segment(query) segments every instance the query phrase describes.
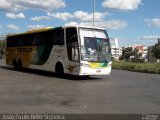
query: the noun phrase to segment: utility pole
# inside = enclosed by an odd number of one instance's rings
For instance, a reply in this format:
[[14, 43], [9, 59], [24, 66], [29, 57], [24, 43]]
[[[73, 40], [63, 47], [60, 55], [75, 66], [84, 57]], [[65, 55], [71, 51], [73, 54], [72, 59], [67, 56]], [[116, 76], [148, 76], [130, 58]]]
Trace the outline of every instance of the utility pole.
[[95, 25], [95, 0], [93, 0], [93, 28]]

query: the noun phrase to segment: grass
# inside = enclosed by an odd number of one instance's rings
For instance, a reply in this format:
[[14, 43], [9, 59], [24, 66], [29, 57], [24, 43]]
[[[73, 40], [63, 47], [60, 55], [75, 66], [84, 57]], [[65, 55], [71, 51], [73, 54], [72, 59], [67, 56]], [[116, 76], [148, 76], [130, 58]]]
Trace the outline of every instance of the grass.
[[115, 69], [125, 70], [132, 71], [140, 72], [149, 73], [153, 73], [160, 74], [160, 63], [137, 63], [122, 61], [113, 61], [112, 68]]

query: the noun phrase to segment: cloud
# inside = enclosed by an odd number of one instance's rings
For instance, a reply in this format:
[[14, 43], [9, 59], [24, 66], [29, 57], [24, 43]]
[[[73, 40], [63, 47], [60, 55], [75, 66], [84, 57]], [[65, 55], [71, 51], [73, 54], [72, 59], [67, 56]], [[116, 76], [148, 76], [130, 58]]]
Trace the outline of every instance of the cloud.
[[7, 24], [7, 28], [14, 30], [18, 30], [21, 29], [17, 26], [13, 24], [9, 24], [8, 26]]
[[[12, 11], [14, 9], [11, 7], [13, 7], [11, 2], [9, 2], [6, 0], [1, 0], [0, 9], [0, 10], [7, 11]], [[10, 10], [11, 8], [12, 10]]]
[[[116, 20], [112, 20], [108, 21], [103, 21], [95, 22], [95, 27], [99, 27], [112, 30], [116, 30], [125, 28], [127, 26], [127, 22], [126, 21]], [[93, 22], [79, 22], [81, 23], [74, 22], [70, 22], [65, 24], [66, 25], [77, 25], [78, 24], [88, 26], [92, 26], [93, 24]]]
[[37, 16], [29, 19], [32, 21], [36, 21], [45, 20], [49, 20], [51, 18], [48, 16]]
[[147, 19], [149, 18], [143, 20], [149, 25], [150, 26], [151, 26], [155, 27], [160, 28], [160, 19], [156, 18], [152, 19]]
[[64, 24], [66, 25], [64, 26], [73, 25], [78, 25], [78, 23], [76, 22], [69, 22]]
[[14, 19], [21, 18], [25, 18], [25, 15], [22, 13], [17, 14], [13, 13], [6, 13], [6, 17], [9, 18]]
[[142, 4], [142, 0], [104, 0], [104, 3], [103, 1], [102, 6], [106, 8], [117, 9], [125, 11], [132, 10], [134, 10], [138, 8], [138, 6]]
[[138, 39], [143, 40], [158, 40], [159, 37], [160, 39], [160, 35], [147, 35], [149, 36], [144, 36]]
[[[88, 21], [88, 22], [93, 20], [93, 13], [91, 13], [80, 11], [75, 11], [73, 14], [65, 12], [63, 13], [48, 13], [48, 17], [49, 16], [59, 19], [66, 21], [68, 20], [69, 21], [73, 20], [80, 21]], [[99, 12], [95, 12], [95, 21], [103, 21], [106, 16], [110, 14], [106, 12], [103, 13]]]
[[[79, 25], [77, 24], [81, 25], [92, 26], [93, 24], [93, 13], [91, 13], [80, 11], [75, 11], [75, 12], [71, 14], [72, 13], [63, 12], [65, 13], [48, 13], [47, 15], [54, 18], [60, 19], [64, 21], [68, 21], [64, 24], [67, 25]], [[105, 21], [105, 17], [109, 15], [109, 13], [105, 12], [95, 12], [95, 26], [98, 27], [102, 27], [108, 29], [112, 29], [116, 30], [121, 29], [127, 26], [127, 22], [125, 21], [119, 20], [115, 20]]]
[[118, 20], [111, 20], [109, 21], [103, 22], [102, 24], [100, 23], [101, 26], [103, 27], [103, 25], [106, 29], [119, 30], [117, 29], [122, 29], [126, 27], [128, 25], [126, 21]]
[[66, 21], [67, 20], [72, 18], [72, 15], [69, 13], [66, 12], [62, 13], [48, 13], [47, 12], [48, 16], [52, 17]]
[[[81, 11], [77, 11], [73, 14], [73, 18], [78, 20], [85, 21], [92, 21], [93, 19], [93, 13], [89, 13]], [[96, 12], [95, 13], [95, 21], [101, 21], [108, 15], [110, 14], [105, 12], [106, 13]]]
[[63, 0], [44, 0], [46, 1], [42, 0], [1, 0], [0, 9], [0, 10], [7, 11], [17, 12], [20, 11], [27, 9], [36, 9], [48, 11], [54, 11], [52, 10], [57, 9], [62, 8], [66, 6]]
[[26, 27], [30, 30], [38, 29], [46, 27], [43, 25], [29, 25]]

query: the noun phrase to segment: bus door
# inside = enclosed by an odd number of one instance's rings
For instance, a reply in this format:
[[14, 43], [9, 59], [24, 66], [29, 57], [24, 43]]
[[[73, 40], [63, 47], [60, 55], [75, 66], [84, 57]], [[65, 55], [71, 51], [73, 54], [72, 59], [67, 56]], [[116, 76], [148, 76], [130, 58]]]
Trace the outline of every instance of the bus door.
[[79, 46], [78, 41], [77, 30], [74, 26], [73, 28], [66, 28], [66, 42], [67, 52], [68, 60], [66, 61], [67, 65], [66, 64], [67, 70], [67, 72], [70, 74], [78, 75], [79, 73], [79, 68], [80, 64], [79, 60], [80, 62], [79, 51]]

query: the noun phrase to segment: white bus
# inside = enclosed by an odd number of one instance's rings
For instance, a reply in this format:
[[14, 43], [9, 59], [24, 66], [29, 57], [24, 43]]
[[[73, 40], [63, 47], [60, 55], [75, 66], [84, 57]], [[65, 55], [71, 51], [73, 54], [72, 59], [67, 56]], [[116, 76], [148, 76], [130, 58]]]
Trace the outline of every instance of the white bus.
[[11, 35], [7, 36], [7, 47], [6, 64], [13, 66], [17, 70], [21, 70], [21, 68], [31, 68], [55, 72], [59, 74], [67, 74], [83, 76], [86, 75], [109, 75], [111, 71], [111, 64], [112, 66], [110, 43], [109, 38], [105, 29], [95, 27], [77, 26], [64, 26], [62, 27], [50, 28], [46, 28], [37, 30], [29, 31], [24, 33]]

